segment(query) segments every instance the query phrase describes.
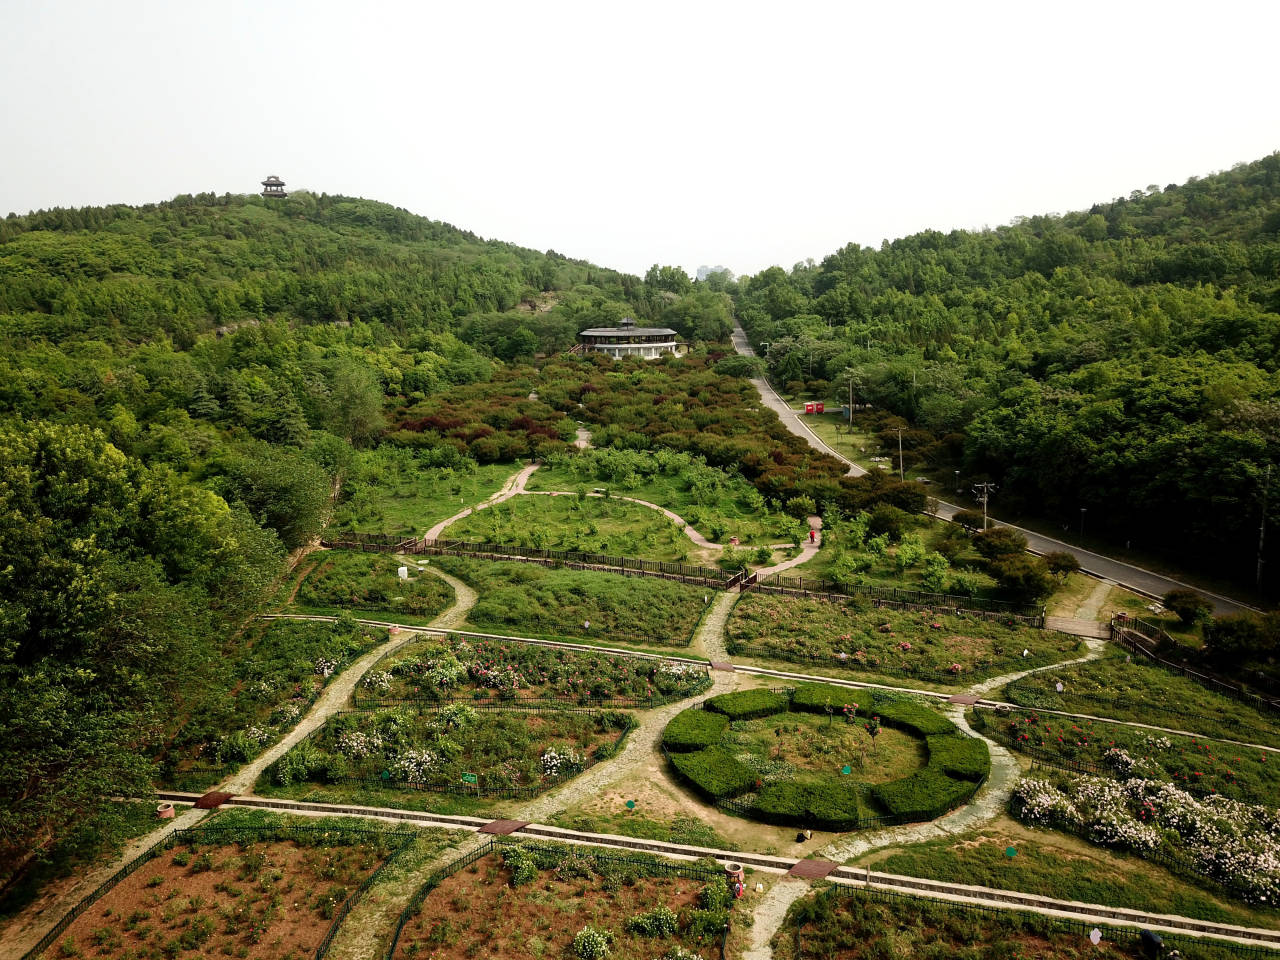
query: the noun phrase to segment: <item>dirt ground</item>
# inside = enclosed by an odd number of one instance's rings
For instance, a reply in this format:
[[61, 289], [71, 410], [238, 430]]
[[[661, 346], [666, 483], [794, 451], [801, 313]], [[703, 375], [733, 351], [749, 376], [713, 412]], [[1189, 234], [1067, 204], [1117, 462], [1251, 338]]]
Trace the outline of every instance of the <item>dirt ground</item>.
[[[258, 843], [244, 852], [235, 846], [189, 848], [181, 846], [162, 853], [130, 874], [76, 920], [56, 942], [64, 955], [120, 957], [127, 951], [154, 948], [179, 954], [245, 956], [251, 953], [258, 960], [274, 959], [313, 953], [330, 927], [336, 911], [383, 859], [385, 853], [366, 846], [303, 847], [291, 842]], [[69, 954], [61, 945], [71, 943], [81, 954]], [[174, 862], [175, 856], [190, 857], [186, 866]]]

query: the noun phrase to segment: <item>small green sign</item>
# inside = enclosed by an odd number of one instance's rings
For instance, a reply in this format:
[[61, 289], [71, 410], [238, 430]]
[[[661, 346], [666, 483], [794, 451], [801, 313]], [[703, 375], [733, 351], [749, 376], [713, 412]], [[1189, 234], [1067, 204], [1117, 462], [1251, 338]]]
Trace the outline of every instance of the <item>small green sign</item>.
[[633, 800], [626, 800], [626, 806], [629, 810], [633, 810], [636, 806], [636, 802]]
[[850, 775], [852, 771], [851, 765], [844, 765], [841, 769], [841, 775]]
[[380, 775], [381, 779], [386, 780], [390, 780], [391, 776], [391, 772], [385, 768]]
[[465, 783], [474, 785], [478, 784], [478, 776], [473, 773], [462, 773], [462, 781]]
[[1017, 852], [1016, 848], [1012, 846], [1007, 847], [1005, 852], [1007, 857], [1012, 858], [1016, 856]]

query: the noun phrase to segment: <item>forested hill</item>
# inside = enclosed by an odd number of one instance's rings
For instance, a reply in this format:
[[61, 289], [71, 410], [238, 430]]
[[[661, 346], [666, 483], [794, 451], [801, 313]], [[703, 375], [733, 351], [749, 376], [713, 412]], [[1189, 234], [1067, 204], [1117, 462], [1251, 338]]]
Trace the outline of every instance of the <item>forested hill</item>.
[[[1094, 530], [1252, 581], [1267, 470], [1280, 450], [1280, 153], [1217, 175], [1142, 191], [1074, 214], [1035, 216], [993, 230], [920, 233], [873, 249], [852, 245], [788, 271], [774, 267], [739, 283], [738, 313], [755, 342], [768, 342], [771, 373], [778, 382], [802, 381], [833, 399], [846, 397], [850, 379], [859, 398], [907, 421], [908, 462], [997, 481], [1001, 506], [1073, 526], [1084, 507]], [[1279, 471], [1269, 501], [1269, 526], [1280, 511]], [[1280, 553], [1271, 550], [1268, 580], [1275, 591]]]
[[[289, 553], [315, 538], [346, 475], [385, 438], [418, 467], [475, 471], [476, 463], [530, 456], [574, 438], [573, 420], [532, 396], [535, 371], [523, 363], [570, 346], [579, 330], [632, 316], [673, 326], [691, 341], [721, 339], [730, 331], [729, 298], [671, 268], [654, 268], [643, 280], [562, 256], [500, 243], [377, 202], [296, 192], [284, 200], [204, 194], [151, 205], [45, 211], [0, 221], [0, 713], [0, 904], [8, 881], [58, 846], [109, 839], [121, 809], [103, 798], [148, 792], [157, 762], [178, 736], [197, 746], [217, 743], [246, 650], [244, 624], [266, 601]], [[592, 377], [601, 365], [583, 362], [581, 376]], [[431, 417], [456, 408], [456, 421]]]

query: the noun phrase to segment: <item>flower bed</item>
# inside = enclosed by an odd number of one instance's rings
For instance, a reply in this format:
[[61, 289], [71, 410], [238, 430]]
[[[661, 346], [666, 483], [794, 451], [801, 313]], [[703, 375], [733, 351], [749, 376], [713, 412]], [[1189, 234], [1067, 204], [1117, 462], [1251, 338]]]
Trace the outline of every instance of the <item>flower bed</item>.
[[1055, 632], [1009, 625], [976, 617], [878, 609], [861, 600], [838, 601], [747, 593], [736, 606], [725, 633], [730, 654], [838, 666], [854, 671], [906, 676], [937, 683], [960, 683], [1010, 670], [1050, 664], [1076, 655], [1078, 640]]
[[583, 703], [609, 699], [639, 706], [655, 705], [696, 695], [712, 685], [706, 667], [543, 647], [527, 644], [478, 639], [458, 641], [432, 639], [412, 642], [381, 661], [366, 677], [357, 693], [357, 704], [399, 700], [443, 701], [457, 698], [527, 700], [550, 699]]
[[1273, 806], [1246, 804], [1220, 796], [1199, 799], [1167, 782], [1136, 778], [1120, 782], [1104, 778], [1059, 776], [1054, 778], [1025, 777], [1017, 783], [1011, 802], [1012, 813], [1025, 822], [1067, 828], [1100, 845], [1125, 850], [1208, 878], [1249, 903], [1280, 906], [1280, 811]]
[[234, 766], [250, 759], [296, 724], [334, 675], [370, 649], [388, 640], [386, 631], [349, 622], [258, 621], [249, 627], [242, 653], [230, 662], [227, 682], [234, 685], [225, 697], [209, 697], [200, 713], [187, 719], [161, 759], [161, 783], [171, 787], [199, 789], [209, 785]]
[[[711, 698], [703, 709], [691, 708], [675, 717], [664, 732], [663, 745], [677, 774], [704, 796], [743, 816], [771, 823], [844, 830], [892, 822], [932, 819], [971, 797], [989, 770], [989, 755], [983, 741], [960, 736], [954, 725], [922, 704], [880, 694], [821, 685], [807, 685], [794, 691], [753, 690]], [[855, 695], [864, 699], [863, 706], [851, 700]]]
[[[433, 711], [420, 712], [405, 708], [345, 713], [331, 719], [317, 734], [301, 743], [268, 768], [269, 781], [280, 788], [299, 783], [361, 782], [414, 789], [505, 796], [529, 796], [576, 774], [595, 761], [612, 756], [626, 732], [636, 725], [632, 715], [617, 712], [577, 713], [554, 711], [536, 713], [479, 711], [465, 704], [452, 704]], [[463, 774], [476, 774], [476, 783], [464, 786]]]
[[1024, 709], [1001, 715], [988, 710], [975, 710], [974, 725], [1010, 747], [1050, 761], [1084, 765], [1080, 771], [1123, 778], [1134, 776], [1170, 782], [1196, 794], [1219, 794], [1246, 802], [1273, 802], [1280, 794], [1280, 755], [1219, 741], [1154, 732], [1120, 724], [1060, 717]]
[[495, 633], [555, 639], [579, 639], [687, 647], [705, 608], [706, 588], [652, 577], [628, 577], [613, 573], [551, 568], [516, 562], [441, 556], [431, 562], [475, 588], [480, 596], [466, 619], [477, 629]]
[[429, 878], [402, 916], [399, 930], [385, 957], [392, 960], [430, 957], [434, 960], [462, 960], [484, 953], [514, 960], [561, 957], [583, 960], [651, 960], [655, 957], [688, 960], [717, 957], [736, 902], [729, 893], [723, 870], [717, 863], [673, 864], [645, 855], [623, 857], [552, 845], [519, 844], [498, 846], [498, 852], [466, 859]]

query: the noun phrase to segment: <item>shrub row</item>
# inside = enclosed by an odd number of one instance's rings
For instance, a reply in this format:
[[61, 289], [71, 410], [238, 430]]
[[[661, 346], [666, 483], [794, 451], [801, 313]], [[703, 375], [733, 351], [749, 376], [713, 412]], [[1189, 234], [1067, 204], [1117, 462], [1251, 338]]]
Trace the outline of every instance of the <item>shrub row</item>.
[[714, 745], [695, 752], [670, 754], [670, 758], [677, 771], [705, 795], [714, 801], [739, 795], [752, 788], [756, 781], [756, 775], [735, 757], [731, 751], [722, 746]]
[[873, 796], [888, 815], [910, 820], [928, 820], [940, 815], [971, 795], [975, 788], [972, 782], [951, 778], [932, 765], [898, 780], [876, 785], [872, 789]]
[[789, 698], [785, 693], [766, 689], [758, 689], [727, 694], [712, 698], [705, 703], [705, 709], [722, 714], [732, 721], [756, 719], [787, 711], [789, 706]]
[[706, 710], [688, 709], [677, 715], [667, 726], [663, 735], [663, 745], [669, 750], [677, 752], [687, 752], [704, 749], [718, 743], [730, 723], [728, 716]]
[[938, 734], [927, 737], [929, 756], [928, 768], [935, 768], [950, 777], [976, 782], [986, 777], [990, 770], [990, 754], [984, 742], [978, 739], [957, 734]]
[[800, 784], [790, 781], [771, 784], [760, 790], [750, 808], [753, 815], [766, 822], [803, 825], [831, 830], [846, 830], [856, 827], [859, 821], [874, 815], [861, 803], [861, 792], [856, 781], [832, 779], [820, 784]]

